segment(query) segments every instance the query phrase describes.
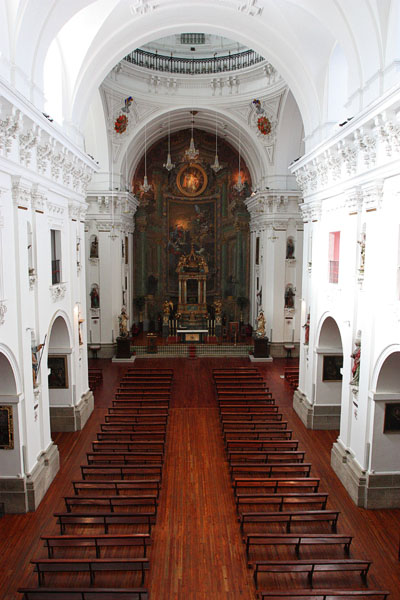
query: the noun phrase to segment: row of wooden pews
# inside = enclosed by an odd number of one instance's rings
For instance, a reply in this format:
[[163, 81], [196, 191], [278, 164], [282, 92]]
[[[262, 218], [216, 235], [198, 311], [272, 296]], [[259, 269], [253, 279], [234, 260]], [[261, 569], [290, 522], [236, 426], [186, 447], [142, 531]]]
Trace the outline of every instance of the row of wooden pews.
[[[60, 534], [42, 536], [46, 557], [33, 558], [31, 562], [38, 577], [38, 587], [19, 589], [25, 600], [149, 600], [148, 590], [144, 587], [146, 573], [149, 569], [152, 531], [157, 519], [157, 510], [162, 476], [173, 371], [169, 369], [143, 369], [131, 368], [123, 377], [98, 433], [86, 455], [86, 464], [81, 465], [81, 479], [72, 481], [72, 493], [64, 498], [65, 511], [54, 513]], [[118, 586], [110, 587], [110, 582], [118, 581]]]
[[285, 379], [293, 389], [297, 389], [299, 382], [299, 368], [297, 367], [286, 367], [284, 371], [284, 377]]
[[[300, 448], [258, 369], [250, 368], [214, 369], [213, 373], [223, 436], [240, 526], [249, 566], [253, 571], [258, 597], [263, 600], [276, 600], [284, 598], [295, 600], [316, 600], [359, 599], [384, 600], [389, 596], [388, 592], [367, 589], [367, 575], [372, 561], [355, 559], [350, 556], [352, 536], [337, 532], [339, 512], [328, 505], [328, 495], [320, 490], [320, 479], [311, 475], [311, 463], [305, 461], [305, 453]], [[362, 586], [355, 589], [352, 571], [361, 577]], [[308, 588], [302, 585], [294, 587], [299, 581], [307, 582]], [[336, 589], [339, 577], [340, 586], [347, 589]]]
[[89, 388], [94, 391], [97, 387], [103, 383], [103, 376], [102, 369], [100, 368], [89, 368], [88, 371], [88, 378]]

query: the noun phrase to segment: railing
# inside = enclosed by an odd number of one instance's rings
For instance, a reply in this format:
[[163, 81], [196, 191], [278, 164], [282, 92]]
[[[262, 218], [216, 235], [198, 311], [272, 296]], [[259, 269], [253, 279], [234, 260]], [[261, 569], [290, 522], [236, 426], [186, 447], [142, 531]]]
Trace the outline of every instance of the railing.
[[229, 72], [253, 66], [265, 60], [262, 56], [252, 50], [226, 56], [205, 58], [186, 58], [170, 57], [152, 53], [137, 49], [125, 57], [125, 60], [135, 65], [157, 71], [186, 75], [216, 74], [225, 72]]

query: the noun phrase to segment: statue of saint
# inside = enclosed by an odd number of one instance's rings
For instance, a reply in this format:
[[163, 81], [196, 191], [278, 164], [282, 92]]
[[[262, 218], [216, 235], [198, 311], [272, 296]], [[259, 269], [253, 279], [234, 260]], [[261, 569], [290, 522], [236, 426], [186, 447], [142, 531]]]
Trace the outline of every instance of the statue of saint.
[[221, 299], [217, 298], [216, 298], [214, 302], [215, 314], [217, 316], [221, 315], [222, 311], [222, 303]]
[[261, 309], [259, 314], [257, 318], [257, 325], [256, 336], [259, 337], [265, 337], [265, 330], [266, 322], [262, 309]]
[[304, 342], [305, 345], [309, 345], [309, 341], [310, 323], [310, 313], [308, 313], [307, 320], [303, 327], [304, 327], [305, 331]]
[[129, 332], [128, 327], [128, 320], [129, 318], [126, 312], [126, 308], [123, 306], [121, 310], [121, 312], [118, 318], [119, 322], [119, 336], [122, 337], [127, 337]]
[[358, 387], [359, 385], [360, 368], [361, 348], [361, 340], [358, 336], [355, 341], [355, 347], [352, 355], [351, 356], [353, 359], [352, 373], [353, 377], [351, 381], [350, 380], [350, 385]]

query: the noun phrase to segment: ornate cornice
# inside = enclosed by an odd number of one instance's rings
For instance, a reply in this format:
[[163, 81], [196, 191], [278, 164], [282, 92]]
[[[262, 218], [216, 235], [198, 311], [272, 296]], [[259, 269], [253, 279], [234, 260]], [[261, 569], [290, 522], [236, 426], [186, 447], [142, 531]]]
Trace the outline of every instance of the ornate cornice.
[[80, 195], [85, 196], [88, 184], [97, 168], [92, 160], [85, 156], [78, 148], [73, 146], [63, 134], [50, 126], [46, 119], [39, 113], [25, 104], [23, 110], [15, 105], [23, 103], [20, 98], [14, 97], [13, 101], [8, 97], [13, 95], [8, 91], [6, 95], [0, 97], [0, 114], [5, 115], [0, 121], [0, 151], [14, 161], [14, 156], [19, 157], [19, 163], [32, 171], [49, 177], [60, 185]]
[[312, 152], [292, 165], [291, 169], [304, 196], [308, 196], [328, 189], [333, 186], [344, 183], [354, 177], [361, 178], [365, 181], [371, 172], [382, 167], [386, 168], [389, 161], [393, 163], [396, 154], [400, 154], [400, 125], [395, 115], [399, 108], [396, 104], [390, 110], [386, 108], [380, 112], [376, 109], [376, 113], [370, 112], [367, 117], [356, 118], [341, 132]]

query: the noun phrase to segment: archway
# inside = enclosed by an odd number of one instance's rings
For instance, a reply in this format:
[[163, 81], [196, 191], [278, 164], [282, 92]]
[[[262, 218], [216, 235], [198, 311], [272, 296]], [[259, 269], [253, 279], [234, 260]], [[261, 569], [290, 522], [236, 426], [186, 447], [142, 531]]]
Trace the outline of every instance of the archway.
[[66, 430], [65, 416], [65, 408], [73, 406], [72, 364], [71, 357], [72, 348], [71, 345], [71, 337], [68, 325], [66, 319], [61, 315], [57, 315], [53, 321], [49, 331], [48, 354], [48, 366], [49, 372], [48, 377], [49, 397], [51, 428], [52, 431], [62, 431]]
[[400, 366], [400, 348], [392, 348], [377, 361], [373, 381], [376, 386], [376, 391], [369, 394], [373, 401], [372, 410], [371, 447], [369, 468], [376, 472], [394, 472], [399, 471], [398, 457], [400, 450], [400, 380], [399, 376]]
[[336, 320], [328, 315], [323, 321], [320, 329], [316, 351], [315, 374], [314, 416], [313, 429], [340, 429], [340, 415], [342, 396], [343, 347], [341, 334]]
[[0, 461], [1, 465], [0, 496], [5, 512], [25, 512], [25, 498], [20, 495], [13, 493], [14, 488], [10, 489], [10, 479], [15, 479], [15, 473], [24, 473], [24, 468], [21, 447], [21, 432], [22, 422], [19, 389], [20, 379], [15, 359], [8, 350], [0, 345]]

